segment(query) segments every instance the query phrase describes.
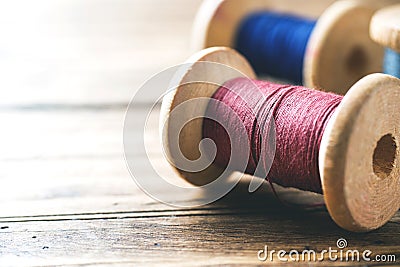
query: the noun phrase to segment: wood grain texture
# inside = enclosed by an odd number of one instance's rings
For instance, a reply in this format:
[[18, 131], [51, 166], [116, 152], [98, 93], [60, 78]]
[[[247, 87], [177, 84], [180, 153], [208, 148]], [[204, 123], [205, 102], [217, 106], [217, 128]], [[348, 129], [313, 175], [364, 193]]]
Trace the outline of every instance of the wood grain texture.
[[[124, 164], [119, 143], [122, 129], [123, 109], [100, 111], [54, 111], [50, 113], [39, 111], [16, 111], [8, 113], [16, 123], [26, 120], [38, 122], [33, 132], [42, 130], [64, 140], [81, 138], [81, 146], [76, 146], [72, 156], [67, 145], [61, 147], [49, 146], [41, 158], [35, 149], [27, 150], [25, 154], [15, 153], [14, 157], [2, 160], [0, 219], [0, 262], [4, 265], [145, 265], [181, 265], [185, 266], [216, 265], [259, 265], [256, 252], [266, 245], [275, 249], [297, 249], [312, 248], [320, 251], [334, 245], [337, 239], [344, 236], [348, 241], [350, 248], [370, 249], [377, 254], [393, 254], [400, 258], [400, 213], [382, 228], [369, 234], [352, 234], [337, 227], [324, 209], [303, 210], [299, 208], [285, 206], [273, 196], [267, 184], [254, 194], [247, 193], [248, 182], [244, 181], [224, 199], [208, 206], [190, 209], [173, 208], [157, 202], [146, 195], [134, 184]], [[279, 196], [287, 201], [298, 203], [319, 203], [322, 199], [318, 195], [278, 188]], [[45, 134], [39, 138], [34, 134], [24, 142], [43, 142], [49, 137]], [[137, 107], [137, 116], [144, 116], [145, 109]], [[103, 134], [91, 136], [84, 132], [103, 132]], [[144, 155], [137, 154], [137, 159], [142, 160]], [[321, 262], [327, 266], [333, 263]], [[101, 151], [98, 147], [109, 148]], [[352, 263], [340, 263], [347, 266]], [[142, 170], [144, 176], [148, 171]]]
[[[323, 214], [317, 214], [306, 217], [301, 214], [288, 212], [284, 215], [253, 212], [240, 213], [236, 211], [235, 214], [225, 214], [221, 212], [178, 213], [155, 216], [143, 215], [136, 217], [84, 220], [56, 220], [39, 223], [35, 222], [14, 223], [7, 229], [1, 230], [3, 243], [2, 258], [14, 259], [17, 263], [24, 259], [35, 265], [74, 264], [124, 263], [172, 265], [177, 264], [185, 266], [214, 265], [227, 264], [231, 265], [260, 264], [257, 258], [257, 251], [268, 245], [272, 248], [290, 250], [314, 249], [320, 251], [330, 246], [334, 247], [338, 236], [347, 238], [350, 248], [363, 250], [368, 247], [378, 254], [393, 254], [400, 257], [399, 242], [393, 242], [391, 234], [381, 231], [362, 237], [341, 232], [332, 224], [317, 225], [313, 221], [319, 217], [321, 222], [327, 219]], [[390, 233], [396, 231], [397, 224], [388, 224], [387, 229]], [[307, 225], [299, 228], [298, 224]]]
[[[335, 114], [330, 120], [325, 130], [321, 143], [319, 163], [324, 195], [329, 212], [337, 223], [346, 229], [353, 231], [366, 231], [378, 228], [393, 216], [400, 209], [399, 180], [400, 171], [399, 167], [398, 144], [400, 139], [398, 127], [398, 119], [395, 118], [400, 111], [397, 104], [400, 99], [400, 80], [389, 75], [376, 73], [365, 77], [355, 84], [344, 97]], [[378, 172], [374, 166], [379, 165], [374, 159], [376, 152], [381, 149], [386, 156], [380, 156], [383, 162], [387, 163], [390, 167], [387, 173]], [[379, 142], [385, 136], [390, 136], [388, 140], [395, 140], [387, 146], [382, 149]]]

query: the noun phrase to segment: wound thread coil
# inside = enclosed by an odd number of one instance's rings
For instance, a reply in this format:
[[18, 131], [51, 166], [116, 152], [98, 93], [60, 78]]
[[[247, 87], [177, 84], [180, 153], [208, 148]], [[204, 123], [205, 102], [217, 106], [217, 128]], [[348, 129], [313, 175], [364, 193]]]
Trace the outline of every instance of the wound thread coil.
[[[222, 184], [229, 179], [229, 172], [232, 177], [238, 177], [235, 167], [235, 160], [239, 163], [251, 162], [240, 171], [251, 173], [264, 179], [270, 165], [276, 164], [278, 171], [273, 171], [274, 177], [268, 178], [286, 186], [294, 186], [317, 192], [322, 191], [327, 209], [332, 218], [339, 226], [350, 231], [364, 232], [379, 228], [392, 218], [400, 207], [400, 105], [400, 80], [389, 75], [381, 74], [372, 74], [365, 77], [352, 86], [343, 98], [337, 95], [315, 91], [307, 88], [292, 86], [288, 87], [254, 80], [255, 76], [248, 62], [239, 54], [231, 49], [223, 47], [216, 47], [203, 50], [192, 56], [176, 78], [176, 86], [163, 100], [161, 121], [166, 122], [163, 137], [164, 147], [170, 156], [170, 161], [183, 178], [194, 185], [207, 186], [215, 182]], [[216, 160], [211, 159], [210, 165], [204, 169], [191, 171], [186, 164], [196, 163], [202, 150], [199, 146], [206, 136], [215, 138], [218, 146], [226, 152], [216, 152]], [[218, 118], [225, 125], [233, 126], [233, 134], [230, 138], [232, 152], [231, 156], [236, 157], [231, 166], [224, 169], [229, 146], [221, 134], [213, 132], [217, 127], [206, 121], [208, 115]], [[269, 129], [269, 118], [276, 118], [276, 134], [277, 158], [262, 154], [265, 141], [273, 134], [266, 134], [264, 129]], [[230, 116], [239, 118], [238, 124], [233, 123], [220, 106], [233, 107], [234, 112]], [[238, 99], [238, 94], [225, 99], [224, 87], [232, 87], [245, 101]], [[247, 85], [260, 83], [261, 96], [255, 97], [257, 86], [248, 89]], [[235, 127], [244, 124], [244, 134], [237, 134]], [[296, 171], [281, 170], [293, 163]], [[298, 172], [303, 177], [297, 180], [289, 175]], [[175, 162], [186, 162], [182, 168], [178, 167]], [[295, 93], [305, 93], [300, 100]], [[182, 118], [193, 123], [182, 124]], [[252, 114], [258, 115], [256, 124]], [[248, 149], [242, 149], [246, 143], [250, 145]], [[245, 84], [235, 82], [247, 79]], [[211, 104], [222, 99], [219, 104]], [[178, 135], [176, 129], [181, 129]], [[307, 99], [308, 94], [313, 97]], [[186, 158], [180, 160], [182, 155]], [[255, 164], [257, 169], [253, 170]]]
[[397, 52], [389, 48], [386, 48], [385, 51], [384, 61], [383, 65], [384, 73], [400, 78], [400, 53]]
[[[321, 179], [319, 173], [318, 159], [321, 140], [327, 124], [343, 97], [338, 95], [314, 90], [299, 86], [281, 85], [265, 81], [250, 80], [245, 78], [237, 78], [227, 82], [218, 89], [212, 97], [215, 101], [211, 101], [206, 111], [206, 117], [215, 117], [215, 120], [205, 119], [203, 123], [203, 137], [212, 139], [216, 143], [217, 151], [215, 163], [223, 167], [227, 166], [231, 153], [231, 146], [235, 146], [234, 150], [243, 152], [248, 143], [250, 143], [251, 151], [248, 159], [242, 158], [243, 163], [248, 160], [246, 173], [254, 175], [259, 162], [262, 167], [256, 175], [285, 187], [293, 187], [303, 190], [322, 193]], [[236, 140], [232, 144], [227, 133], [239, 128], [238, 123], [242, 123], [248, 131], [246, 137], [235, 134]], [[275, 154], [272, 158], [270, 149], [274, 149], [268, 143], [269, 139], [268, 135], [275, 126], [276, 136], [276, 148]], [[224, 129], [217, 121], [226, 121], [230, 129]], [[240, 122], [230, 116], [232, 111], [241, 118]], [[256, 85], [262, 94], [254, 93]], [[273, 158], [273, 163], [268, 162]]]
[[237, 50], [247, 58], [259, 75], [267, 75], [299, 85], [303, 84], [303, 71], [304, 61], [307, 45], [312, 32], [315, 26], [316, 21], [292, 15], [269, 12], [257, 12], [245, 18], [241, 23], [238, 29], [235, 40], [235, 46]]

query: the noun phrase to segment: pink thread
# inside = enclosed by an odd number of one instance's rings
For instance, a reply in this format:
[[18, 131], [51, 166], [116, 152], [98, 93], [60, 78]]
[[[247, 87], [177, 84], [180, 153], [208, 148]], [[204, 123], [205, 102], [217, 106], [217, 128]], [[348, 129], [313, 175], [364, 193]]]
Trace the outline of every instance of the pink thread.
[[[343, 97], [335, 94], [318, 91], [299, 86], [283, 85], [262, 81], [251, 80], [243, 78], [238, 78], [227, 82], [216, 91], [212, 98], [219, 101], [211, 101], [205, 114], [212, 114], [215, 120], [205, 119], [203, 126], [203, 137], [213, 139], [218, 149], [215, 163], [221, 166], [227, 166], [231, 153], [231, 143], [227, 131], [233, 134], [234, 143], [232, 147], [232, 153], [243, 153], [243, 148], [250, 144], [251, 149], [249, 159], [242, 157], [242, 161], [248, 160], [246, 173], [262, 177], [266, 177], [269, 181], [285, 187], [292, 187], [313, 192], [322, 193], [322, 189], [318, 166], [318, 159], [321, 140], [327, 124]], [[275, 157], [271, 156], [271, 147], [267, 147], [266, 153], [261, 153], [261, 148], [266, 146], [271, 135], [271, 115], [275, 121], [276, 141]], [[240, 127], [237, 123], [241, 123], [246, 127], [247, 136], [240, 136], [234, 131]], [[241, 121], [234, 120], [232, 115], [226, 107], [232, 109], [239, 117]], [[229, 127], [226, 131], [217, 121], [224, 121]], [[256, 166], [260, 162], [262, 171], [255, 174]], [[273, 160], [272, 165], [268, 164]]]

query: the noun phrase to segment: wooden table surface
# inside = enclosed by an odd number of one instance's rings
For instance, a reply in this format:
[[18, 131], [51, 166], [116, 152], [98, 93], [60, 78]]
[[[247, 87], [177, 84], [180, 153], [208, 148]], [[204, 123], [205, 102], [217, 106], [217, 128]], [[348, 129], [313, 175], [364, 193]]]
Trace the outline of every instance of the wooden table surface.
[[[0, 80], [0, 124], [0, 266], [109, 265], [161, 265], [170, 266], [227, 265], [261, 265], [256, 253], [267, 245], [272, 249], [298, 250], [311, 249], [318, 251], [334, 247], [338, 238], [346, 238], [349, 249], [371, 250], [374, 254], [395, 255], [400, 264], [400, 212], [382, 229], [366, 234], [350, 233], [340, 229], [332, 221], [324, 208], [308, 210], [286, 206], [276, 199], [266, 183], [254, 194], [247, 193], [246, 180], [221, 200], [209, 205], [192, 208], [178, 208], [163, 204], [147, 196], [134, 182], [125, 164], [122, 137], [125, 112], [130, 99], [142, 83], [153, 74], [171, 65], [181, 63], [190, 53], [189, 45], [191, 22], [201, 0], [145, 1], [68, 0], [58, 1], [41, 0], [37, 1], [18, 1], [0, 3], [0, 34], [6, 37], [0, 45], [0, 68], [3, 74]], [[320, 201], [320, 197], [291, 190], [278, 189], [279, 197], [294, 202]], [[142, 118], [150, 104], [145, 98], [142, 104], [135, 106], [135, 116]], [[157, 128], [155, 119], [150, 126], [149, 140], [157, 146], [156, 134]], [[154, 151], [149, 155], [157, 160], [162, 169], [169, 170], [160, 153]], [[317, 264], [353, 265], [357, 262], [330, 262], [326, 260]], [[137, 153], [133, 155], [138, 162], [145, 160], [146, 154]], [[144, 168], [139, 170], [142, 177], [151, 177], [151, 172]], [[132, 135], [139, 142], [143, 129], [138, 129]], [[201, 201], [201, 196], [193, 196], [191, 205]], [[163, 188], [159, 188], [160, 195], [169, 195]], [[371, 266], [385, 263], [370, 262]]]

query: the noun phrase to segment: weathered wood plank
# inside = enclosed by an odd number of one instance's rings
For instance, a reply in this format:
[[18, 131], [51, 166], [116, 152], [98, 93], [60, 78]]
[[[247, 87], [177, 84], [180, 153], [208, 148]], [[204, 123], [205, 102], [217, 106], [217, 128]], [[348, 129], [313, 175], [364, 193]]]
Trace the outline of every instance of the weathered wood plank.
[[[0, 255], [0, 262], [22, 259], [29, 260], [29, 264], [77, 264], [111, 262], [122, 263], [126, 261], [131, 263], [176, 264], [191, 265], [245, 264], [260, 264], [256, 253], [266, 245], [272, 249], [299, 250], [310, 249], [321, 251], [330, 247], [335, 248], [337, 238], [347, 238], [350, 249], [371, 250], [375, 254], [393, 254], [400, 258], [400, 237], [395, 224], [388, 224], [385, 228], [369, 234], [351, 234], [340, 229], [330, 222], [326, 213], [310, 213], [308, 217], [303, 214], [286, 210], [288, 212], [277, 214], [270, 214], [262, 212], [226, 214], [217, 212], [179, 213], [157, 216], [153, 215], [120, 219], [99, 219], [83, 220], [71, 218], [67, 220], [53, 220], [41, 222], [0, 223], [0, 227], [10, 227], [1, 230], [2, 241]], [[327, 260], [323, 264], [331, 265]], [[316, 223], [315, 218], [320, 218]]]
[[[118, 110], [90, 111], [85, 110], [41, 112], [33, 111], [11, 111], [7, 114], [14, 123], [3, 132], [2, 146], [14, 152], [11, 157], [3, 153], [1, 173], [0, 234], [0, 263], [21, 265], [90, 264], [98, 265], [145, 264], [185, 265], [260, 264], [255, 255], [265, 244], [278, 249], [300, 249], [306, 247], [322, 250], [335, 245], [336, 240], [341, 237], [347, 238], [351, 248], [371, 249], [375, 253], [394, 254], [399, 258], [400, 239], [399, 235], [400, 219], [399, 214], [381, 230], [367, 234], [352, 234], [339, 229], [324, 210], [306, 211], [296, 208], [289, 208], [277, 201], [266, 184], [257, 194], [249, 195], [245, 182], [223, 200], [205, 207], [190, 209], [180, 209], [161, 204], [150, 198], [135, 186], [124, 164], [121, 144], [123, 109]], [[303, 202], [311, 196], [291, 190], [279, 190], [279, 196], [290, 201]], [[30, 134], [20, 134], [18, 139], [13, 133], [26, 126]], [[137, 116], [144, 116], [144, 109], [137, 108]], [[137, 160], [144, 160], [144, 155], [136, 154]], [[193, 196], [194, 205], [201, 196]], [[148, 171], [144, 168], [141, 173], [148, 176]], [[155, 150], [152, 155], [160, 157]], [[41, 143], [44, 149], [40, 151]]]
[[[109, 110], [91, 110], [79, 109], [75, 111], [55, 109], [47, 112], [31, 110], [17, 110], [0, 113], [0, 121], [6, 124], [5, 118], [13, 122], [1, 132], [0, 146], [6, 153], [2, 154], [2, 168], [0, 168], [0, 181], [3, 186], [0, 187], [0, 217], [76, 214], [87, 213], [146, 211], [155, 210], [175, 210], [172, 207], [159, 203], [148, 196], [139, 189], [133, 181], [124, 163], [122, 139], [124, 108]], [[314, 195], [300, 193], [294, 190], [278, 190], [281, 197], [285, 198], [292, 202], [301, 203], [307, 201], [308, 197], [313, 196], [313, 202], [321, 202], [320, 198], [315, 199]], [[169, 175], [176, 177], [162, 157], [157, 145], [153, 145], [149, 155], [157, 159], [158, 164], [162, 168], [170, 171]], [[262, 191], [257, 192], [260, 202], [266, 197], [270, 199], [273, 195], [269, 189], [269, 185], [265, 184]], [[153, 129], [148, 139], [156, 143], [157, 118], [149, 123]], [[138, 145], [141, 141], [142, 129], [136, 129], [132, 136], [137, 138]], [[240, 191], [244, 201], [248, 194], [244, 185], [235, 191]], [[145, 116], [145, 109], [138, 107], [135, 115], [139, 117]], [[139, 153], [133, 155], [138, 162], [144, 161], [146, 156]], [[144, 168], [139, 170], [143, 177], [153, 175]], [[201, 196], [192, 195], [192, 203], [196, 204]], [[164, 192], [163, 188], [158, 188], [161, 195], [168, 196], [169, 192]], [[29, 129], [29, 134], [24, 133], [24, 129]], [[154, 183], [154, 187], [160, 186]]]

